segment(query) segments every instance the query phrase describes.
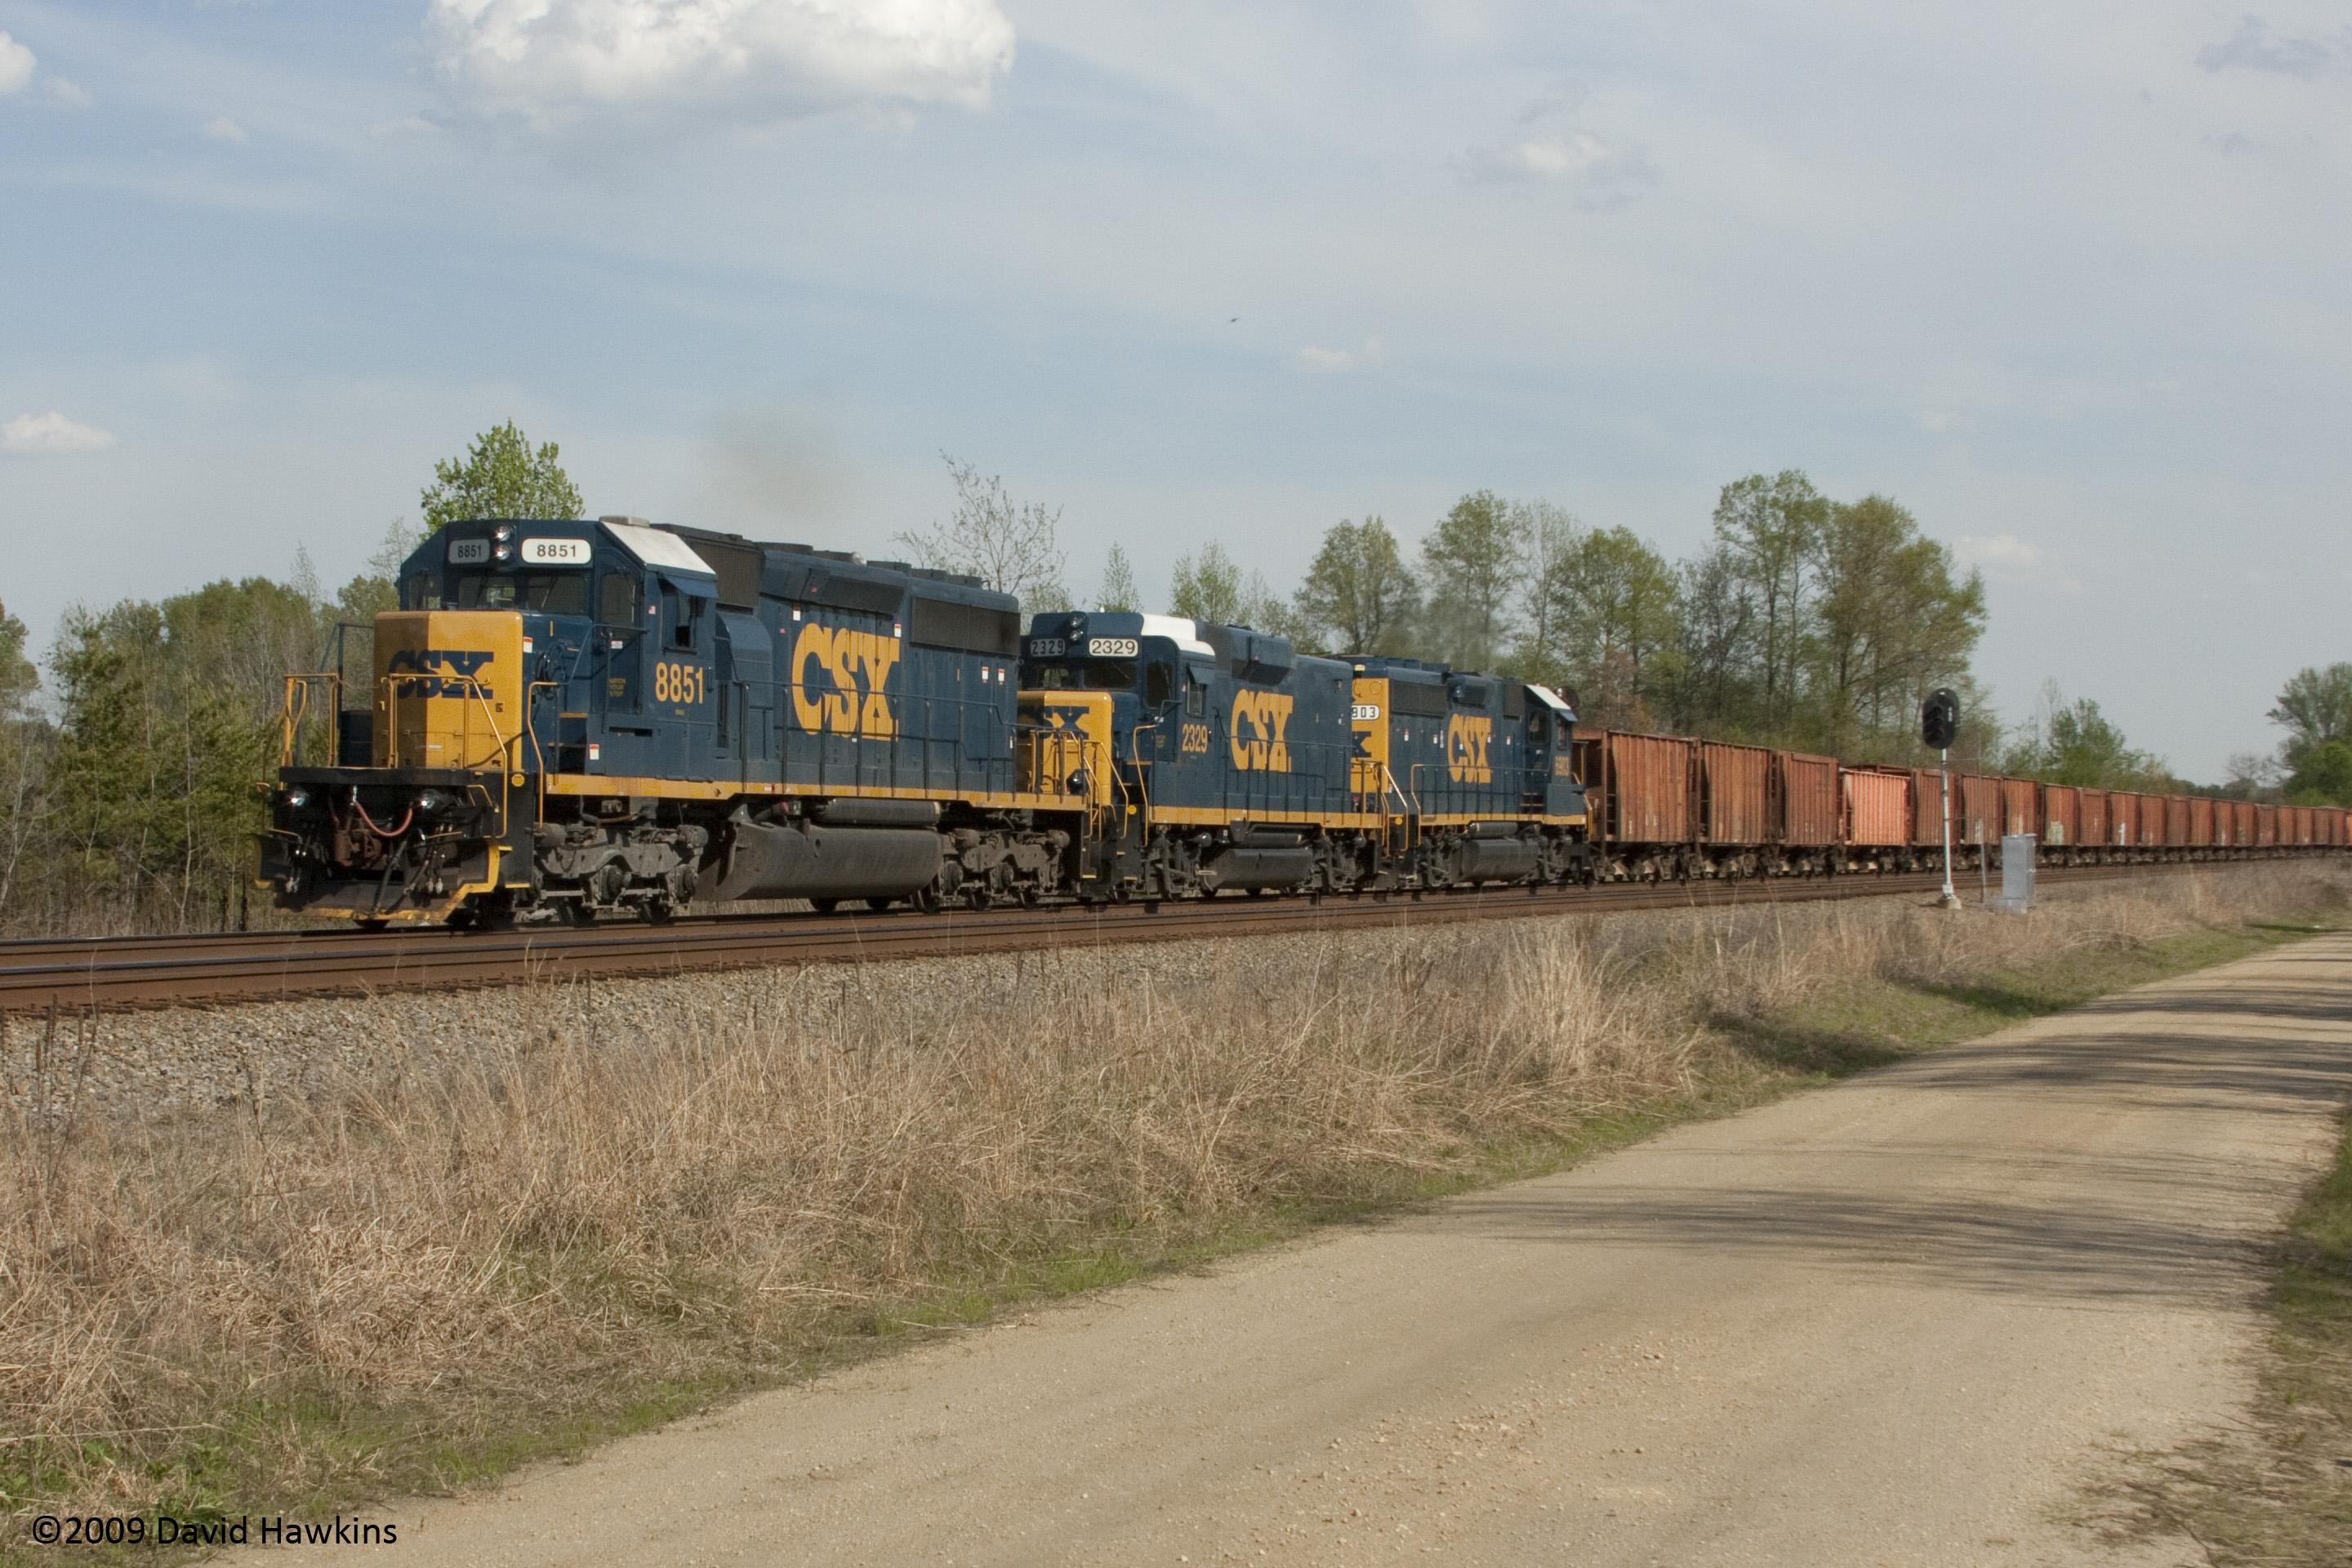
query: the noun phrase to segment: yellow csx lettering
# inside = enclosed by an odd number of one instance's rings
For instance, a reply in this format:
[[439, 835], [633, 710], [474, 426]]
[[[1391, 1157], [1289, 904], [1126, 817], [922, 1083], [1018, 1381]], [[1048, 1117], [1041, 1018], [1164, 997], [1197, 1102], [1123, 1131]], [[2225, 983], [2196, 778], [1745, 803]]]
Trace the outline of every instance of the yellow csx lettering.
[[1295, 703], [1292, 696], [1245, 690], [1237, 693], [1232, 711], [1229, 742], [1234, 766], [1245, 771], [1290, 772], [1286, 731]]
[[1492, 734], [1492, 719], [1458, 714], [1449, 717], [1447, 734], [1448, 777], [1456, 784], [1491, 784], [1492, 772], [1487, 754]]
[[894, 637], [846, 628], [835, 628], [811, 622], [799, 633], [793, 653], [791, 689], [794, 712], [802, 730], [858, 734], [869, 738], [892, 738], [898, 733], [886, 689], [887, 679], [899, 656], [899, 645]]

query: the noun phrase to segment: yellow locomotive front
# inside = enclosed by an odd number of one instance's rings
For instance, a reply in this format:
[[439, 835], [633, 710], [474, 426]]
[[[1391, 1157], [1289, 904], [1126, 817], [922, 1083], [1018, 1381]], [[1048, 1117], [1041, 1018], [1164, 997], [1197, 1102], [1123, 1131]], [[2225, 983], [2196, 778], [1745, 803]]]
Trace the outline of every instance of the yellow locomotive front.
[[[368, 706], [352, 703], [340, 673], [289, 678], [281, 763], [270, 827], [262, 834], [260, 878], [282, 907], [371, 924], [443, 922], [475, 902], [494, 904], [509, 880], [529, 884], [530, 813], [527, 785], [539, 768], [528, 720], [523, 616], [511, 609], [391, 611], [375, 617]], [[331, 762], [305, 766], [303, 754], [320, 732], [338, 748]], [[365, 730], [365, 752], [352, 742]]]

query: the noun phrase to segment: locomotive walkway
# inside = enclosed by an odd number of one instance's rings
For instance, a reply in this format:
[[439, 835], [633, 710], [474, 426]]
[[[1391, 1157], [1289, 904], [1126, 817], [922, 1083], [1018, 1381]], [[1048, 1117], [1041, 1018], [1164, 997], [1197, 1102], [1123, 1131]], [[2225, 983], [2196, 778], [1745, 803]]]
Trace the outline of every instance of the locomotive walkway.
[[[1616, 1564], [2189, 1564], [2204, 1559], [2185, 1539], [2111, 1553], [2065, 1517], [2119, 1449], [2167, 1447], [2210, 1422], [2241, 1419], [2259, 1326], [2252, 1308], [2265, 1239], [2332, 1147], [2334, 1107], [2352, 1084], [2352, 936], [2333, 936], [2133, 992], [1725, 1121], [1684, 1128], [1584, 1166], [1181, 1278], [1124, 1288], [785, 1391], [519, 1479], [491, 1496], [399, 1506], [402, 1564], [1461, 1563]], [[303, 1561], [275, 1546], [247, 1560]]]

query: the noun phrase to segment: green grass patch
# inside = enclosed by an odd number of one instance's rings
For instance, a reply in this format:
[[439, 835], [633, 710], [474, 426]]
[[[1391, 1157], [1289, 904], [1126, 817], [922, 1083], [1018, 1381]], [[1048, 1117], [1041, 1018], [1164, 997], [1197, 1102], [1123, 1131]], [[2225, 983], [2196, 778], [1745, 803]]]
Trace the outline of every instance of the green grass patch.
[[1828, 1080], [2069, 1009], [2124, 990], [2240, 959], [2309, 933], [2306, 927], [2267, 925], [2232, 930], [2205, 930], [2149, 941], [2074, 948], [2030, 965], [2000, 971], [1966, 984], [1874, 977], [1843, 985], [1801, 1006], [1759, 1016], [1716, 1016], [1712, 1024], [1770, 1067], [1797, 1076], [1778, 1089]]

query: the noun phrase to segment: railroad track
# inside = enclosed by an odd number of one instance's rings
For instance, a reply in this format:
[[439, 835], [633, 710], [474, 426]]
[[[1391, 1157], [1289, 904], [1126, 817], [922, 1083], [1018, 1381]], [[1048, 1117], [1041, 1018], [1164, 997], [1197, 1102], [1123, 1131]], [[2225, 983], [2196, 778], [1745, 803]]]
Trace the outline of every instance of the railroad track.
[[[785, 964], [932, 957], [1275, 932], [1396, 927], [1550, 915], [1934, 893], [1942, 879], [1934, 873], [1827, 879], [1448, 892], [1328, 898], [1228, 898], [1201, 901], [1021, 910], [698, 917], [659, 927], [640, 924], [477, 931], [319, 930], [177, 937], [66, 938], [0, 942], [0, 1013], [205, 1005], [296, 997], [503, 984], [583, 976], [649, 975]], [[2044, 868], [2039, 878], [2053, 885], [2148, 876], [2181, 867]]]

